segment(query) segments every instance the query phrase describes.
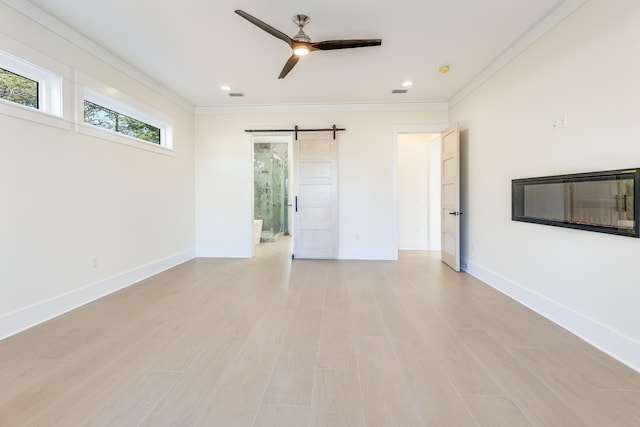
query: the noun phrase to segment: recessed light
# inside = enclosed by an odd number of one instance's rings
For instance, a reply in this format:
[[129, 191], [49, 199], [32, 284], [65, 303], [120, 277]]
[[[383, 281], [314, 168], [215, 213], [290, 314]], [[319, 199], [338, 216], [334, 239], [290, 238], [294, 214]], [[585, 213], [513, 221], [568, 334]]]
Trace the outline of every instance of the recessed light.
[[445, 74], [449, 72], [451, 68], [447, 65], [446, 65], [439, 67], [439, 72], [443, 74]]
[[222, 85], [220, 88], [221, 90], [226, 91], [230, 91], [231, 89], [231, 87], [227, 85]]
[[404, 81], [402, 84], [403, 87], [409, 87], [413, 85], [413, 82], [411, 81]]

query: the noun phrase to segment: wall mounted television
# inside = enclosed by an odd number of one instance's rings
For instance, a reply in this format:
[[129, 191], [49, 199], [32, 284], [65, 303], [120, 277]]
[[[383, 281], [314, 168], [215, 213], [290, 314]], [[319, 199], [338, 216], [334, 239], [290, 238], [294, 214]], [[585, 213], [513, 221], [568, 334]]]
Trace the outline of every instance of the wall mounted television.
[[573, 174], [512, 180], [512, 220], [634, 237], [640, 237], [638, 224], [639, 210], [638, 198], [640, 194], [640, 168]]

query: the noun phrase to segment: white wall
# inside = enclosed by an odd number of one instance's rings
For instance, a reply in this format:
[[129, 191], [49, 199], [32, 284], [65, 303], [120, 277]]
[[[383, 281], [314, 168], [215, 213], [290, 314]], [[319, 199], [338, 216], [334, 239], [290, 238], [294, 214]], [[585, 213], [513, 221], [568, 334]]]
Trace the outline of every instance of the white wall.
[[345, 259], [395, 259], [397, 255], [397, 241], [395, 191], [396, 182], [394, 169], [396, 150], [395, 136], [392, 132], [395, 125], [408, 125], [430, 123], [448, 123], [447, 111], [371, 111], [365, 112], [349, 111], [323, 112], [224, 113], [201, 111], [196, 116], [196, 204], [197, 252], [199, 256], [228, 256], [251, 257], [251, 220], [252, 162], [251, 137], [243, 130], [251, 128], [273, 129], [292, 128], [297, 125], [303, 129], [335, 125], [348, 129], [338, 135], [339, 227], [339, 257]]
[[429, 250], [429, 244], [429, 146], [430, 134], [400, 134], [398, 138], [397, 150], [398, 186], [398, 250]]
[[[193, 112], [151, 89], [155, 83], [131, 77], [0, 2], [0, 32], [26, 46], [95, 78], [174, 118], [174, 156], [169, 156], [138, 149], [77, 133], [73, 125], [68, 129], [61, 129], [0, 114], [0, 192], [2, 196], [0, 214], [0, 338], [6, 336], [190, 258], [194, 255], [194, 219]], [[91, 259], [98, 257], [98, 268], [91, 268]]]
[[[568, 173], [640, 167], [640, 78], [640, 24], [640, 3], [635, 0], [591, 0], [470, 95], [451, 109], [451, 120], [461, 122], [463, 149], [463, 228], [465, 236], [462, 252], [471, 272], [517, 298], [632, 366], [640, 369], [640, 282], [637, 265], [640, 254], [640, 239], [510, 221], [510, 179]], [[554, 117], [567, 114], [567, 129], [552, 131]]]
[[429, 220], [429, 249], [433, 251], [440, 251], [442, 242], [441, 223], [441, 217], [442, 213], [441, 206], [441, 190], [442, 186], [441, 181], [441, 139], [439, 135], [438, 137], [429, 143]]

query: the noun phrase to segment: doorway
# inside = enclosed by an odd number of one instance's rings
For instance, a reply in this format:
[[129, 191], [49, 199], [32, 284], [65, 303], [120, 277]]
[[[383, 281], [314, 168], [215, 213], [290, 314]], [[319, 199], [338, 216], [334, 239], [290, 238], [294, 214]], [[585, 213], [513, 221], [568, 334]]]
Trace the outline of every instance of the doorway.
[[396, 141], [397, 199], [397, 224], [398, 250], [424, 250], [437, 251], [441, 250], [440, 187], [440, 150], [441, 144], [440, 133], [405, 133], [397, 135]]
[[271, 136], [254, 136], [253, 141], [253, 205], [254, 219], [253, 240], [254, 246], [261, 243], [275, 242], [283, 236], [291, 234], [292, 229], [291, 196], [291, 136]]

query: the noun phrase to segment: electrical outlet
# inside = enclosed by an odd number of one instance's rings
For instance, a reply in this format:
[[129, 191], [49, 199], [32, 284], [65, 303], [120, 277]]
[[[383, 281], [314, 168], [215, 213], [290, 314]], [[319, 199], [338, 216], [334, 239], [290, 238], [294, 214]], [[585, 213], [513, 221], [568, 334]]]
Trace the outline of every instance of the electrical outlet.
[[552, 126], [553, 129], [556, 130], [565, 128], [567, 124], [567, 116], [565, 115], [560, 115], [554, 119]]
[[90, 267], [93, 268], [97, 268], [98, 266], [98, 258], [97, 256], [93, 256], [90, 261]]

